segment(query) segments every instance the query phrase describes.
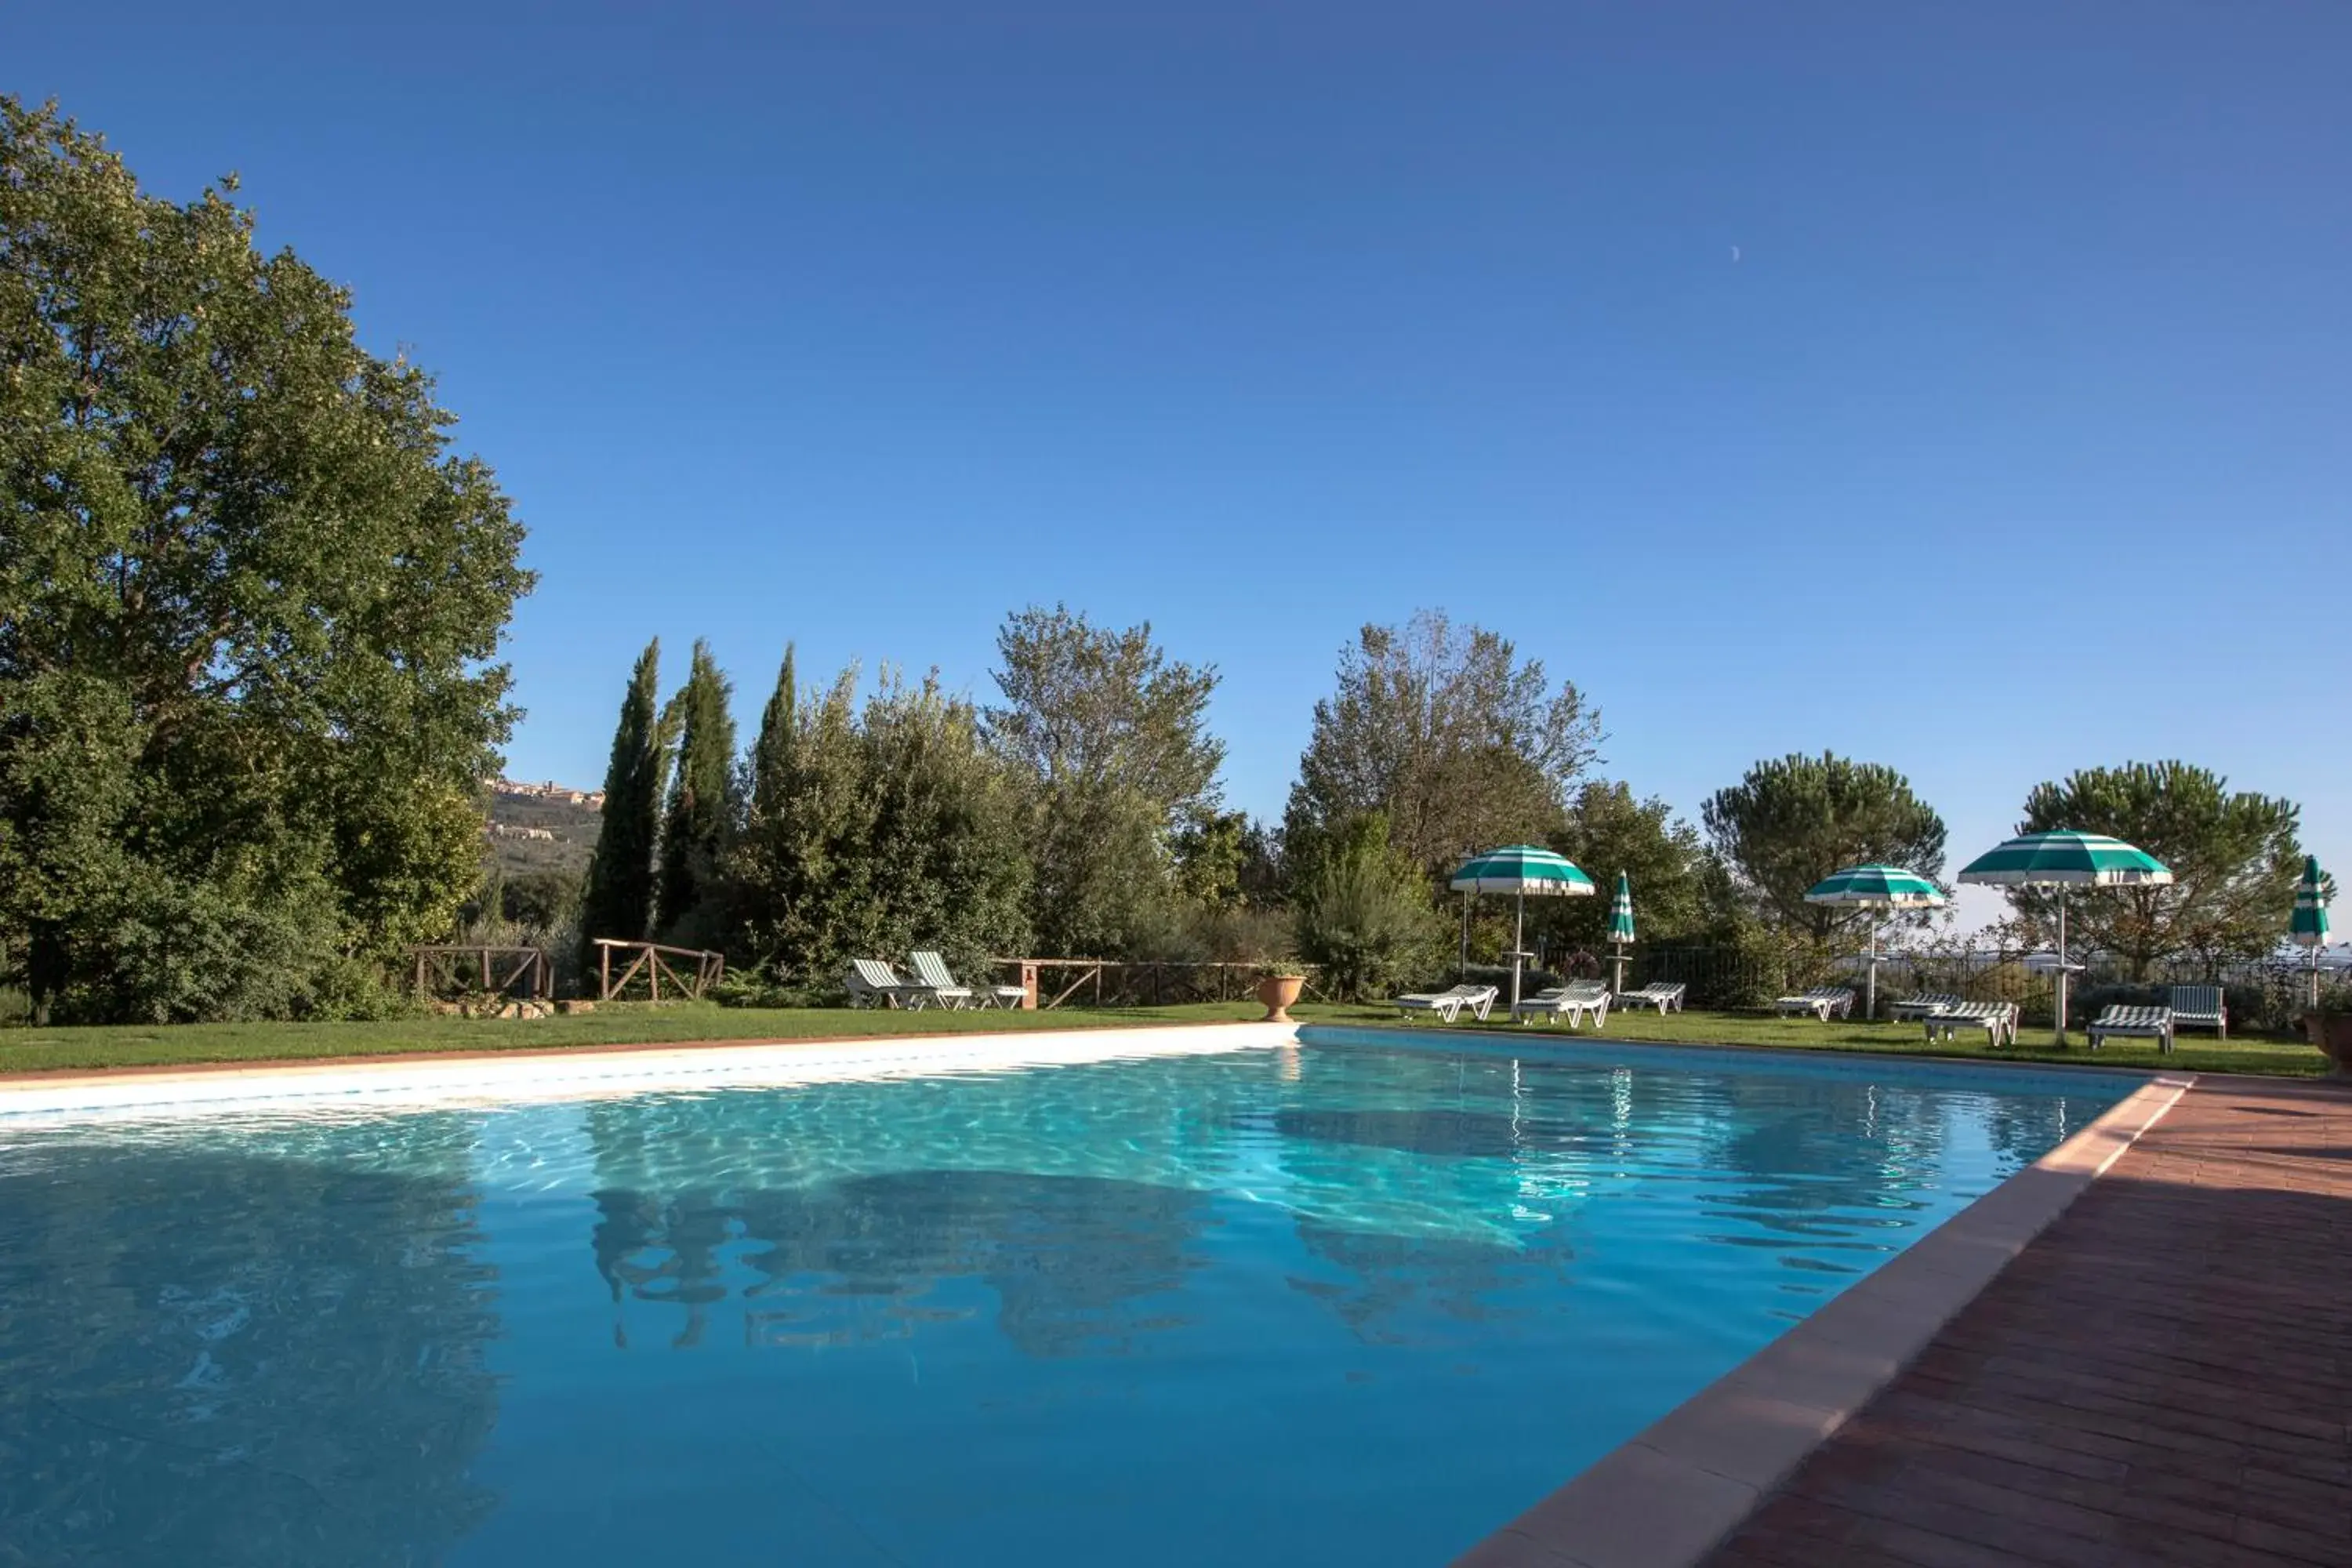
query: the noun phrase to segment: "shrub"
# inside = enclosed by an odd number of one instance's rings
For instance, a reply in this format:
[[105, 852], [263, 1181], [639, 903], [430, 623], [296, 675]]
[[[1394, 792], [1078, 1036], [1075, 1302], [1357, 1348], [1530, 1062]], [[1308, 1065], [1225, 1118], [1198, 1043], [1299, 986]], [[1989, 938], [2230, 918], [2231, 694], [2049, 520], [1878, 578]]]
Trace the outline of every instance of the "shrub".
[[1320, 968], [1323, 990], [1336, 1000], [1353, 1000], [1386, 993], [1400, 975], [1438, 967], [1438, 952], [1448, 933], [1428, 901], [1425, 878], [1409, 860], [1387, 845], [1384, 833], [1380, 838], [1349, 845], [1319, 865], [1302, 890], [1294, 919], [1299, 954]]

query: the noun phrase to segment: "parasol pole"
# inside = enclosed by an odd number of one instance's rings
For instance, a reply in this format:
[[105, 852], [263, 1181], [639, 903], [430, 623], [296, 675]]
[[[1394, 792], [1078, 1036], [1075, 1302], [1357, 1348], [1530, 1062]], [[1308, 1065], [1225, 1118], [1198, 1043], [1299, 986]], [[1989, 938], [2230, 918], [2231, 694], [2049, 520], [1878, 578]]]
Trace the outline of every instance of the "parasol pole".
[[1865, 998], [1865, 1020], [1874, 1022], [1875, 977], [1878, 962], [1878, 946], [1879, 922], [1874, 910], [1870, 917]]
[[1524, 921], [1524, 889], [1517, 893], [1515, 923], [1511, 997], [1514, 1013], [1520, 999], [1522, 951], [1524, 944], [1523, 928]]
[[2068, 980], [2065, 889], [2063, 884], [2057, 884], [2057, 958], [2055, 1000], [2056, 1043], [2061, 1048], [2065, 1045], [2067, 1017], [2067, 984]]

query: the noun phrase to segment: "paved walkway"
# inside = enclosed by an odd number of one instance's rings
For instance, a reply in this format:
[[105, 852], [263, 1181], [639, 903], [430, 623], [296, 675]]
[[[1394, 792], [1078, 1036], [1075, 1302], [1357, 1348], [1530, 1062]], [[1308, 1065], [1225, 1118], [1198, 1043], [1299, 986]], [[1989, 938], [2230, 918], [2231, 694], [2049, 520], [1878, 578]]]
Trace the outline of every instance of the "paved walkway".
[[1925, 1354], [1836, 1436], [1710, 1560], [1710, 1568], [1954, 1568], [1975, 1564], [2352, 1566], [2352, 1090], [2207, 1078], [1943, 1331]]

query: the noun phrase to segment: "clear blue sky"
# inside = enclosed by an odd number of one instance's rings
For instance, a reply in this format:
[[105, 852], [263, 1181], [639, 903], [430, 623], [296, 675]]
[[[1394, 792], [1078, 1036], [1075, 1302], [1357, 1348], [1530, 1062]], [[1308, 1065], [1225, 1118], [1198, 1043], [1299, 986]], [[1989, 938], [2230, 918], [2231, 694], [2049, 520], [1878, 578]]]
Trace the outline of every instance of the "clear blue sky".
[[370, 344], [413, 351], [519, 504], [541, 584], [513, 626], [523, 723], [509, 771], [593, 784], [631, 656], [658, 632], [678, 673], [690, 639], [709, 636], [753, 716], [788, 637], [810, 672], [887, 659], [986, 696], [994, 627], [1013, 606], [1061, 598], [1110, 623], [1149, 618], [1176, 657], [1216, 663], [1232, 801], [1277, 813], [1337, 651], [1360, 624], [1442, 605], [1505, 633], [1601, 706], [1609, 771], [1687, 811], [1757, 757], [1826, 747], [1900, 767], [1950, 823], [1956, 862], [2006, 835], [2031, 784], [2081, 765], [2179, 755], [2304, 803], [2306, 840], [2352, 872], [2352, 744], [2342, 660], [2352, 524], [2352, 11], [2343, 4], [1298, 5], [673, 6], [655, 27], [614, 6], [403, 5], [398, 25], [319, 26], [316, 6], [16, 7], [0, 23], [0, 88], [60, 101], [173, 196], [237, 169], [265, 235], [351, 287]]

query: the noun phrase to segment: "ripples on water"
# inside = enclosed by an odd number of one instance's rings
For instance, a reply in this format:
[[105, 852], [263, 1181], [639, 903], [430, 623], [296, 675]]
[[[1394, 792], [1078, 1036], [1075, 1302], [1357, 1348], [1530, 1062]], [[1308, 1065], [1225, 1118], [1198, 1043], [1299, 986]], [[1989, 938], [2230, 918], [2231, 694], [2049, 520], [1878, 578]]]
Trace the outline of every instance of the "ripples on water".
[[698, 1560], [824, 1564], [1432, 1563], [1458, 1550], [1731, 1366], [1843, 1287], [2120, 1098], [2127, 1082], [1852, 1064], [1817, 1070], [1584, 1048], [1451, 1055], [1334, 1040], [1306, 1047], [984, 1074], [387, 1115], [340, 1110], [0, 1133], [0, 1561], [121, 1565], [613, 1563]]

